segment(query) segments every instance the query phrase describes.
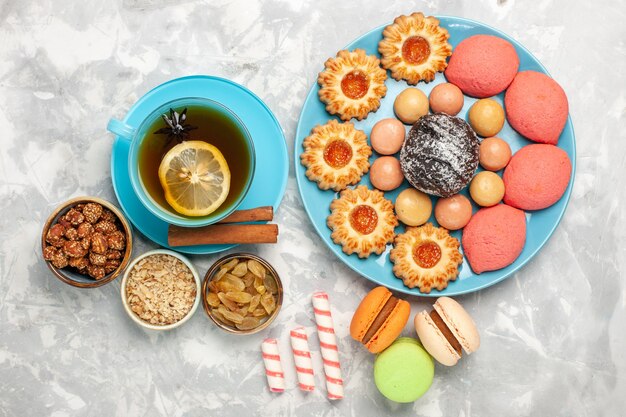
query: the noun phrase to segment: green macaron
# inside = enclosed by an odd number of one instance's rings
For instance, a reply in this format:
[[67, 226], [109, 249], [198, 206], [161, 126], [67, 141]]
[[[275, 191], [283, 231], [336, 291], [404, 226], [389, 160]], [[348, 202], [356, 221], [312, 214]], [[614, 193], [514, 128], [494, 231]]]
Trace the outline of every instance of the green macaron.
[[432, 358], [422, 347], [417, 340], [407, 337], [400, 337], [394, 343], [376, 357], [374, 368], [374, 377], [377, 388], [384, 396], [390, 400], [401, 403], [408, 403], [417, 400], [428, 390], [432, 383], [434, 375], [434, 364]]

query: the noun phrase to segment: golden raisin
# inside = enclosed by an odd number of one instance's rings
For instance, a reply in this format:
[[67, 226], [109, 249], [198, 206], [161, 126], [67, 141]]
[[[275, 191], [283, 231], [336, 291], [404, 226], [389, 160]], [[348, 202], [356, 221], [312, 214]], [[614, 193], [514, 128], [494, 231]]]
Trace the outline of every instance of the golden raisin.
[[243, 292], [228, 292], [225, 294], [225, 298], [237, 303], [241, 303], [243, 304], [250, 303], [252, 297], [250, 294]]

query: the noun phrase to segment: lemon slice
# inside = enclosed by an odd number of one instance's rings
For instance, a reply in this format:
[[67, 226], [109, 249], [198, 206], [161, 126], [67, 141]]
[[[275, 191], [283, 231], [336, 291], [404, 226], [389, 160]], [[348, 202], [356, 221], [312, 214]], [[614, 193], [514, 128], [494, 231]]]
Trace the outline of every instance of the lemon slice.
[[174, 146], [163, 158], [158, 170], [159, 179], [164, 191], [166, 200], [176, 212], [189, 216], [205, 216], [215, 211], [225, 200], [229, 192], [231, 175], [228, 165], [222, 153], [214, 145], [201, 141], [186, 141]]

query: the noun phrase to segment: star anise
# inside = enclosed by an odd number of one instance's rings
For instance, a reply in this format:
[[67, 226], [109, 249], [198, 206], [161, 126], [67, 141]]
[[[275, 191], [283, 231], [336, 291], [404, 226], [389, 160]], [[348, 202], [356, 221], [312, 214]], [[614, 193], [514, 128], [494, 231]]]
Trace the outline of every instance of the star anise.
[[187, 118], [186, 114], [188, 109], [186, 107], [180, 114], [171, 108], [169, 114], [162, 114], [161, 116], [167, 125], [167, 126], [160, 129], [154, 132], [156, 134], [166, 134], [168, 138], [168, 144], [171, 140], [175, 140], [179, 143], [189, 138], [189, 131], [197, 129], [197, 127], [185, 123]]

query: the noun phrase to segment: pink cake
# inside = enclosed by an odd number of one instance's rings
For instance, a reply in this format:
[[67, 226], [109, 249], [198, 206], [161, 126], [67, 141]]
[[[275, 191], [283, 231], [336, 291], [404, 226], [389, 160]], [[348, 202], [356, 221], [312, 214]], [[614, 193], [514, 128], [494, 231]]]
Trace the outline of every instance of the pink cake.
[[462, 242], [464, 253], [473, 271], [478, 274], [503, 268], [513, 263], [521, 253], [526, 239], [526, 221], [524, 212], [505, 204], [480, 209], [471, 219], [464, 229], [462, 237]]
[[536, 142], [556, 145], [567, 120], [568, 112], [568, 101], [565, 93], [558, 83], [545, 74], [534, 71], [524, 71], [517, 74], [506, 92], [504, 101], [507, 119], [510, 125], [524, 137]]
[[532, 144], [522, 148], [514, 154], [504, 172], [503, 179], [505, 186], [504, 203], [525, 210], [539, 210], [550, 206], [558, 201], [564, 193], [568, 185], [572, 170], [572, 165], [566, 152], [557, 146], [542, 144]]
[[490, 97], [498, 94], [506, 89], [515, 77], [519, 66], [519, 58], [512, 44], [501, 38], [490, 35], [474, 35], [460, 42], [454, 50], [445, 72], [445, 76], [449, 82], [456, 85], [466, 94], [474, 97], [483, 98]]

